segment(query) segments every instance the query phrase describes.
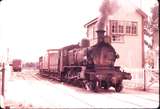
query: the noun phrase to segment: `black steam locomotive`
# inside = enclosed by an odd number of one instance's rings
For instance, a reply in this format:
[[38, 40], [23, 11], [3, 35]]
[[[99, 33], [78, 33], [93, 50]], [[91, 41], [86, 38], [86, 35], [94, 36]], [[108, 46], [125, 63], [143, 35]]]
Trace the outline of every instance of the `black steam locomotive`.
[[104, 32], [106, 31], [100, 30], [97, 33], [98, 39], [97, 43], [93, 46], [89, 47], [89, 41], [84, 39], [82, 40], [81, 45], [77, 44], [78, 45], [72, 45], [64, 47], [60, 49], [49, 49], [46, 55], [39, 58], [39, 69], [41, 73], [41, 74], [48, 73], [51, 75], [50, 77], [58, 79], [64, 82], [69, 81], [69, 82], [78, 81], [82, 83], [83, 83], [84, 87], [88, 90], [96, 91], [97, 89], [102, 88], [107, 89], [111, 87], [114, 87], [116, 92], [120, 92], [123, 88], [122, 81], [125, 79], [131, 80], [131, 74], [120, 70], [120, 66], [114, 66], [114, 64], [116, 60], [119, 56], [111, 45], [111, 44], [105, 42], [104, 39]]

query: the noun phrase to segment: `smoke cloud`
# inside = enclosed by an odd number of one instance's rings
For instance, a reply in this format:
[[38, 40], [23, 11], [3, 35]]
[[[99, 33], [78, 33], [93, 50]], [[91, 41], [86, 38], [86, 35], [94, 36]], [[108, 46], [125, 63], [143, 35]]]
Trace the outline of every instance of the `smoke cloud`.
[[101, 7], [99, 8], [100, 14], [99, 19], [98, 17], [98, 21], [96, 25], [97, 25], [97, 30], [105, 30], [105, 25], [107, 24], [105, 24], [108, 19], [108, 16], [113, 14], [114, 12], [118, 10], [119, 7], [118, 2], [119, 1], [113, 0], [104, 0], [102, 3]]

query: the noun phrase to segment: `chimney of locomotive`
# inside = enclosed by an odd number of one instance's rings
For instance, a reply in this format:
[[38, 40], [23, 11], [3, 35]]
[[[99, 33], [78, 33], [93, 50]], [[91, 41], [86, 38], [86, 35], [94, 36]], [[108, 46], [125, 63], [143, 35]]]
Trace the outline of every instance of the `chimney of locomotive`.
[[[99, 9], [100, 13], [100, 15], [98, 19], [97, 23], [96, 25], [97, 29], [96, 33], [97, 31], [98, 43], [99, 43], [103, 41], [104, 41], [104, 38], [105, 34], [104, 36], [105, 31], [104, 31], [107, 26], [108, 16], [111, 15], [118, 10], [119, 7], [118, 0], [103, 0], [102, 4]], [[111, 42], [109, 41], [109, 37], [105, 37], [107, 38], [105, 39], [107, 42]], [[106, 30], [107, 32], [107, 29]]]
[[97, 35], [98, 43], [104, 42], [104, 40], [105, 34], [104, 36], [105, 30], [98, 30], [96, 31]]

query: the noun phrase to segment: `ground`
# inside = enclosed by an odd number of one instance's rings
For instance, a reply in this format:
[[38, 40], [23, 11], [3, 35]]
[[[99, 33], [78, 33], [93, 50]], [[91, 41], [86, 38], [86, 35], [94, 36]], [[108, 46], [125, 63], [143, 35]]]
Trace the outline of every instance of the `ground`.
[[97, 93], [88, 91], [82, 88], [67, 84], [62, 83], [48, 79], [43, 78], [38, 75], [38, 70], [29, 69], [27, 70], [22, 70], [22, 72], [12, 72], [12, 74], [11, 78], [7, 81], [5, 89], [5, 95], [4, 102], [5, 106], [8, 106], [12, 108], [157, 108], [159, 105], [159, 93], [129, 89], [124, 88], [122, 92], [118, 93], [115, 92], [112, 88], [107, 91], [102, 90]]

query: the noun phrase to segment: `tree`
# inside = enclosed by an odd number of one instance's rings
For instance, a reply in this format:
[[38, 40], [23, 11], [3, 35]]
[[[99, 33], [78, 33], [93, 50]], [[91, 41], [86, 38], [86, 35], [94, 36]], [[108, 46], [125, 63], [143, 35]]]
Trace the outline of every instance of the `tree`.
[[151, 37], [153, 37], [152, 43], [153, 41], [152, 45], [153, 44], [152, 46], [154, 50], [155, 49], [158, 47], [159, 43], [159, 30], [158, 26], [159, 22], [159, 13], [158, 15], [159, 11], [159, 7], [158, 4], [155, 4], [153, 8], [151, 10], [152, 16], [151, 16], [149, 29], [151, 32]]
[[158, 68], [159, 64], [158, 66], [159, 62], [158, 63], [159, 59], [159, 26], [158, 28], [159, 20], [159, 7], [158, 3], [154, 5], [151, 9], [151, 11], [152, 15], [151, 15], [149, 20], [144, 22], [145, 24], [144, 30], [144, 34], [150, 37], [152, 37], [152, 45], [150, 46], [149, 47], [153, 53], [151, 57], [150, 55], [150, 59], [153, 58], [154, 60], [154, 66], [152, 67], [157, 68]]
[[155, 4], [153, 8], [151, 10], [152, 14], [150, 22], [150, 28], [152, 40], [152, 48], [154, 52], [154, 68], [157, 69], [159, 68], [159, 26], [158, 28], [159, 20], [159, 5], [157, 4]]

